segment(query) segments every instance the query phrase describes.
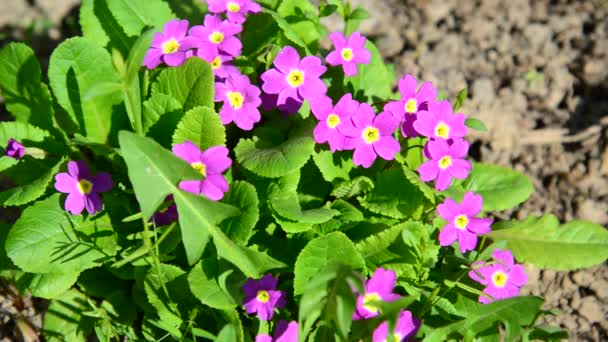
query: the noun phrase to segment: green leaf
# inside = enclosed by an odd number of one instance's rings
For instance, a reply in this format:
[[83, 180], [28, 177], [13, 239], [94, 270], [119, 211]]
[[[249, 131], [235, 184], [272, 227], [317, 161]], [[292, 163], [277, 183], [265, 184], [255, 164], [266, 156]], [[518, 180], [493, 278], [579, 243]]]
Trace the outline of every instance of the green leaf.
[[370, 17], [370, 15], [368, 11], [361, 7], [357, 7], [349, 16], [350, 19], [354, 19], [361, 20], [366, 19]]
[[241, 34], [243, 47], [242, 52], [242, 56], [254, 56], [265, 47], [268, 46], [275, 37], [276, 32], [279, 30], [279, 26], [273, 16], [268, 13], [262, 13], [264, 12], [255, 15], [249, 16], [243, 25], [243, 30]]
[[430, 203], [435, 204], [435, 193], [433, 189], [426, 183], [422, 181], [417, 173], [405, 166], [403, 166], [403, 171], [406, 178], [422, 192], [425, 198], [429, 200]]
[[58, 103], [63, 107], [73, 120], [79, 124], [81, 133], [88, 138], [96, 142], [105, 143], [111, 131], [115, 131], [120, 127], [112, 127], [113, 123], [112, 106], [120, 101], [119, 94], [100, 96], [85, 101], [84, 96], [97, 84], [104, 82], [118, 82], [119, 78], [112, 64], [111, 57], [107, 51], [84, 38], [76, 37], [66, 40], [57, 47], [51, 56], [49, 64], [49, 77], [51, 86]]
[[116, 19], [114, 13], [109, 9], [109, 0], [83, 0], [80, 12], [80, 22], [84, 37], [101, 47], [107, 47], [110, 51], [114, 50], [119, 51], [125, 57], [133, 46], [135, 39], [129, 38], [120, 24]]
[[152, 87], [152, 94], [161, 93], [171, 95], [181, 103], [186, 111], [198, 106], [206, 106], [210, 108], [214, 107], [213, 97], [214, 95], [214, 75], [209, 63], [199, 58], [190, 58], [182, 66], [173, 68], [167, 68], [162, 70], [157, 80]]
[[40, 65], [31, 48], [24, 44], [12, 42], [6, 45], [0, 53], [0, 91], [4, 99], [6, 110], [14, 115], [17, 121], [29, 123], [40, 128], [49, 129], [53, 127], [53, 106], [49, 91], [46, 85], [41, 82], [41, 72]]
[[253, 234], [253, 229], [258, 221], [259, 217], [259, 202], [256, 188], [251, 184], [244, 181], [237, 181], [231, 184], [230, 190], [224, 197], [223, 202], [235, 206], [241, 210], [241, 215], [230, 217], [220, 223], [220, 227], [230, 239], [244, 246]]
[[161, 0], [107, 0], [109, 8], [117, 21], [128, 36], [136, 36], [140, 35], [143, 29], [147, 27], [153, 27], [159, 32], [167, 21], [175, 18], [175, 16], [169, 7], [167, 3]]
[[185, 272], [176, 266], [164, 264], [160, 264], [159, 267], [154, 266], [149, 269], [144, 280], [145, 291], [149, 302], [156, 310], [160, 320], [178, 329], [189, 310], [193, 307], [192, 298], [188, 285], [187, 276]]
[[485, 125], [481, 120], [474, 118], [468, 117], [465, 121], [465, 125], [470, 128], [478, 131], [483, 132], [487, 131], [487, 127]]
[[100, 264], [103, 260], [116, 254], [116, 241], [108, 215], [91, 217], [86, 220], [80, 215], [75, 217], [63, 210], [59, 194], [55, 194], [47, 199], [37, 202], [25, 209], [22, 215], [9, 232], [5, 246], [8, 255], [16, 265], [26, 272], [37, 273], [77, 273]]
[[496, 241], [506, 241], [507, 246], [518, 260], [531, 263], [543, 268], [547, 268], [559, 270], [571, 270], [589, 267], [603, 263], [608, 257], [608, 231], [600, 225], [585, 221], [573, 220], [560, 227], [558, 220], [552, 215], [547, 215], [538, 219], [530, 218], [526, 220], [511, 222], [509, 228], [494, 230], [487, 236]]
[[18, 280], [17, 286], [28, 291], [34, 296], [49, 299], [54, 299], [59, 297], [74, 285], [80, 273], [53, 273], [39, 274], [27, 273]]
[[263, 9], [263, 13], [267, 13], [271, 15], [277, 23], [279, 27], [283, 32], [283, 33], [287, 39], [296, 45], [304, 49], [307, 55], [311, 53], [309, 51], [305, 41], [302, 38], [291, 25], [290, 23], [285, 20], [281, 14], [269, 9]]
[[180, 144], [187, 140], [191, 141], [198, 146], [203, 151], [213, 146], [226, 145], [226, 138], [225, 129], [218, 114], [212, 108], [199, 106], [187, 111], [179, 123], [173, 135], [173, 144]]
[[349, 156], [345, 158], [344, 154], [333, 153], [327, 150], [321, 151], [313, 154], [313, 160], [315, 164], [319, 169], [325, 180], [332, 183], [335, 180], [350, 180], [350, 171], [356, 167]]
[[404, 228], [405, 224], [400, 224], [391, 227], [380, 232], [375, 234], [370, 235], [361, 240], [356, 242], [355, 246], [358, 252], [365, 258], [385, 250], [395, 241], [400, 234]]
[[352, 241], [342, 232], [332, 232], [326, 235], [316, 238], [310, 241], [302, 250], [298, 256], [295, 265], [294, 294], [298, 295], [303, 293], [309, 280], [315, 276], [319, 275], [319, 272], [330, 265], [348, 265], [355, 269], [360, 269], [365, 270], [365, 262], [361, 256], [357, 251]]
[[106, 46], [110, 40], [95, 13], [95, 4], [103, 1], [105, 5], [105, 0], [83, 0], [80, 9], [80, 24], [83, 36], [102, 47]]
[[39, 178], [36, 179], [23, 185], [14, 187], [0, 193], [0, 205], [5, 206], [17, 206], [26, 204], [40, 198], [45, 192], [47, 187], [53, 178], [55, 174], [57, 174], [60, 168], [64, 163], [66, 159], [62, 159], [53, 166]]
[[[36, 127], [23, 122], [0, 122], [0, 146], [4, 149], [6, 147], [10, 138], [12, 138], [20, 142], [26, 147], [32, 145], [41, 145], [45, 139], [49, 138], [49, 134], [45, 131]], [[4, 153], [0, 157], [0, 171], [7, 169], [18, 163], [19, 161], [11, 157], [6, 156]]]
[[468, 178], [464, 183], [464, 187], [465, 191], [470, 190], [483, 197], [483, 211], [510, 209], [525, 201], [533, 193], [533, 187], [529, 178], [517, 171], [507, 168], [495, 165], [478, 163], [474, 163]]
[[332, 196], [339, 198], [350, 198], [357, 195], [366, 193], [373, 189], [374, 185], [373, 181], [369, 178], [365, 176], [358, 176], [349, 181], [345, 181], [337, 185], [331, 193], [331, 197]]
[[232, 324], [226, 324], [222, 329], [218, 335], [215, 340], [215, 342], [230, 342], [237, 341], [237, 328]]
[[[161, 132], [166, 135], [170, 136], [183, 116], [184, 115], [181, 103], [172, 96], [160, 93], [155, 93], [144, 102], [143, 121], [143, 129], [145, 134], [150, 130], [150, 135], [154, 136], [155, 131], [168, 130], [170, 132]], [[159, 128], [154, 130], [155, 125]]]
[[277, 13], [284, 18], [289, 24], [294, 33], [308, 46], [320, 39], [321, 34], [317, 29], [317, 25], [308, 17], [317, 17], [317, 8], [307, 0], [291, 0], [289, 1], [282, 1], [277, 9]]
[[[214, 259], [203, 259], [193, 267], [188, 276], [188, 283], [192, 292], [203, 304], [216, 309], [231, 309], [240, 305], [242, 297], [242, 291], [241, 286], [246, 280], [242, 275], [234, 273], [234, 269], [227, 267]], [[226, 288], [227, 284], [231, 288]]]
[[378, 174], [376, 181], [376, 185], [364, 198], [358, 197], [362, 206], [375, 213], [398, 219], [409, 218], [421, 218], [426, 200], [422, 191], [408, 180], [401, 168], [396, 168], [385, 170]]
[[92, 329], [92, 323], [82, 316], [83, 312], [90, 310], [86, 296], [74, 289], [64, 292], [59, 298], [51, 301], [46, 312], [44, 317], [43, 332], [46, 341], [85, 341], [85, 337]]
[[467, 88], [463, 88], [463, 89], [459, 91], [456, 97], [456, 100], [453, 107], [453, 112], [458, 112], [458, 111], [462, 106], [467, 98], [468, 94]]
[[358, 65], [358, 72], [355, 77], [345, 77], [345, 87], [353, 89], [353, 94], [357, 94], [362, 91], [369, 100], [373, 100], [374, 98], [385, 99], [392, 97], [392, 92], [391, 88], [392, 78], [376, 46], [370, 41], [368, 39], [364, 47], [371, 52], [371, 59], [370, 64], [362, 64]]

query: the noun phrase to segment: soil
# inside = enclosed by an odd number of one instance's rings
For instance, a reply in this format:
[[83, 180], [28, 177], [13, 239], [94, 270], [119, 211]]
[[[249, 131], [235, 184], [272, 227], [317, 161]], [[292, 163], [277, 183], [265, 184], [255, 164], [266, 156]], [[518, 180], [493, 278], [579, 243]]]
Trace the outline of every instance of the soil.
[[[496, 214], [499, 219], [520, 219], [530, 215], [554, 214], [561, 220], [586, 219], [608, 227], [608, 0], [577, 1], [559, 0], [348, 0], [368, 8], [372, 17], [362, 22], [361, 31], [376, 42], [387, 61], [395, 65], [398, 77], [409, 73], [420, 79], [431, 81], [452, 100], [461, 88], [469, 88], [469, 98], [460, 111], [485, 122], [488, 132], [471, 134], [471, 155], [476, 160], [512, 167], [526, 174], [534, 181], [535, 192], [531, 199], [514, 210]], [[547, 309], [559, 308], [560, 314], [543, 318], [548, 323], [561, 326], [569, 331], [571, 341], [608, 341], [608, 263], [591, 269], [571, 272], [543, 271], [527, 266], [530, 281], [524, 293], [545, 296]], [[63, 38], [77, 34], [77, 0], [14, 0], [0, 5], [0, 43], [23, 38], [36, 49], [44, 67], [53, 48]], [[0, 324], [13, 329], [0, 328], [0, 337], [11, 339], [20, 335], [14, 318], [20, 315], [31, 318], [34, 326], [39, 328], [40, 318], [27, 296], [16, 311], [13, 299], [8, 301], [11, 291], [0, 291]], [[326, 21], [332, 30], [342, 29], [331, 17]]]

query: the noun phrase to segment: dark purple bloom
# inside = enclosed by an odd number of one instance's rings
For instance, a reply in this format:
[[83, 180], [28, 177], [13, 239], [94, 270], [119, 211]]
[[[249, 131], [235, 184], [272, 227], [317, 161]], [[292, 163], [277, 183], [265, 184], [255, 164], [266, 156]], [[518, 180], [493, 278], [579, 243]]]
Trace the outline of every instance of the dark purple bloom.
[[257, 335], [255, 342], [298, 342], [298, 331], [299, 329], [298, 324], [295, 320], [288, 323], [282, 319], [276, 326], [275, 330], [274, 337], [264, 334]]
[[55, 175], [55, 189], [60, 192], [64, 193], [68, 193], [65, 203], [65, 209], [74, 215], [78, 215], [86, 208], [87, 212], [92, 215], [102, 210], [103, 204], [99, 194], [100, 193], [109, 191], [113, 186], [110, 173], [100, 172], [91, 177], [88, 167], [84, 161], [70, 161], [68, 164], [68, 172]]
[[173, 201], [173, 197], [174, 196], [170, 195], [166, 197], [165, 201], [169, 201], [173, 202], [167, 207], [163, 209], [156, 212], [155, 213], [152, 218], [156, 226], [161, 226], [168, 225], [178, 220], [178, 216], [177, 207]]
[[278, 98], [278, 94], [268, 94], [263, 92], [261, 95], [262, 102], [261, 107], [264, 111], [270, 111], [276, 108], [284, 115], [289, 115], [297, 113], [303, 105], [303, 99], [298, 100], [296, 99], [288, 98], [285, 104], [277, 105]]
[[271, 320], [274, 314], [274, 309], [283, 307], [286, 305], [285, 292], [276, 289], [278, 282], [278, 278], [273, 277], [271, 274], [267, 274], [259, 280], [255, 280], [250, 277], [243, 286], [243, 289], [245, 296], [243, 303], [247, 313], [249, 314], [256, 313], [260, 319], [266, 321]]
[[201, 180], [186, 180], [179, 183], [180, 189], [198, 195], [202, 194], [212, 200], [217, 201], [223, 198], [225, 192], [229, 191], [229, 186], [226, 180], [222, 174], [231, 166], [232, 162], [228, 156], [229, 152], [227, 148], [223, 146], [213, 146], [203, 152], [192, 141], [186, 141], [181, 144], [174, 144], [172, 149], [173, 153], [190, 164], [204, 178]]
[[512, 253], [508, 250], [503, 250], [497, 249], [493, 251], [492, 256], [495, 262], [493, 263], [485, 263], [481, 261], [472, 264], [472, 269], [469, 273], [469, 277], [487, 287], [482, 291], [494, 299], [483, 296], [478, 297], [480, 302], [485, 304], [497, 300], [518, 296], [521, 287], [529, 280], [522, 265], [515, 264]]
[[463, 138], [467, 133], [467, 128], [465, 125], [465, 115], [459, 113], [454, 115], [452, 105], [446, 99], [438, 102], [432, 101], [428, 102], [427, 110], [419, 110], [416, 121], [413, 124], [413, 128], [420, 134], [429, 138], [442, 139]]
[[226, 12], [228, 20], [234, 23], [241, 24], [245, 22], [245, 15], [249, 13], [257, 13], [261, 11], [261, 6], [255, 2], [251, 0], [208, 0], [208, 8], [209, 12], [216, 13], [222, 13]]
[[370, 279], [366, 281], [365, 285], [364, 294], [358, 294], [356, 311], [353, 314], [353, 320], [368, 319], [379, 315], [379, 310], [374, 306], [368, 304], [373, 301], [384, 301], [388, 302], [396, 300], [400, 298], [400, 295], [392, 292], [396, 283], [396, 273], [391, 270], [387, 270], [383, 268], [378, 268], [374, 273]]
[[469, 148], [469, 143], [462, 139], [454, 139], [450, 146], [448, 141], [441, 139], [428, 141], [425, 148], [430, 159], [421, 165], [418, 169], [421, 179], [426, 182], [436, 180], [435, 188], [440, 191], [447, 189], [452, 182], [452, 178], [465, 179], [468, 175], [472, 165], [465, 159]]
[[261, 116], [258, 108], [262, 102], [260, 98], [261, 90], [256, 86], [251, 84], [248, 77], [237, 73], [233, 73], [226, 79], [224, 83], [215, 83], [215, 102], [223, 101], [224, 103], [219, 114], [223, 124], [226, 125], [234, 121], [237, 126], [244, 130], [251, 130], [254, 124], [261, 120]]
[[187, 20], [181, 20], [175, 19], [166, 23], [162, 33], [155, 33], [151, 45], [144, 59], [142, 64], [149, 69], [153, 69], [162, 63], [166, 64], [173, 67], [182, 65], [186, 59], [186, 52], [193, 46], [190, 38], [186, 36], [189, 24]]
[[333, 32], [329, 37], [336, 49], [329, 53], [326, 59], [327, 63], [333, 66], [341, 65], [346, 76], [353, 76], [357, 74], [357, 64], [369, 64], [371, 59], [371, 54], [365, 47], [366, 38], [358, 32], [354, 32], [348, 39], [340, 32]]
[[[415, 336], [421, 324], [421, 321], [413, 317], [412, 313], [409, 311], [400, 311], [398, 319], [393, 334], [392, 334], [396, 341], [408, 341]], [[385, 320], [375, 330], [373, 334], [373, 342], [384, 342], [388, 341], [389, 333], [388, 328], [388, 324]]]
[[454, 241], [458, 240], [460, 251], [463, 253], [475, 249], [477, 242], [477, 235], [482, 235], [490, 232], [492, 220], [491, 218], [482, 218], [474, 217], [481, 212], [483, 201], [481, 196], [469, 191], [465, 194], [461, 205], [447, 197], [444, 202], [437, 207], [437, 209], [441, 217], [448, 222], [443, 228], [439, 235], [440, 246], [450, 246]]
[[243, 26], [227, 21], [222, 21], [219, 15], [206, 15], [204, 19], [204, 25], [200, 25], [194, 26], [190, 29], [189, 34], [196, 39], [197, 55], [207, 61], [212, 61], [221, 53], [235, 57], [240, 55], [242, 47], [242, 43], [235, 35], [241, 32]]
[[314, 115], [319, 121], [313, 133], [315, 141], [319, 144], [328, 143], [332, 152], [344, 149], [345, 141], [345, 136], [339, 131], [343, 124], [349, 122], [352, 116], [357, 110], [359, 106], [358, 102], [352, 99], [351, 93], [344, 95], [338, 102], [335, 107], [332, 104], [332, 99], [326, 96], [321, 97], [311, 101], [311, 110]]
[[22, 159], [25, 154], [26, 150], [24, 146], [19, 142], [13, 138], [9, 138], [7, 146], [5, 150], [6, 150], [6, 156], [16, 159]]

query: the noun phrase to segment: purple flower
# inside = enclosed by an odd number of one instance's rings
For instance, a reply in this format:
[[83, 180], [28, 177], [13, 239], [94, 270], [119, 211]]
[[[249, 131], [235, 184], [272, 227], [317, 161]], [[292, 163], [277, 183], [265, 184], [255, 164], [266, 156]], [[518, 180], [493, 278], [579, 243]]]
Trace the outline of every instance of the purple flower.
[[[222, 54], [221, 53], [207, 60], [208, 56], [204, 58], [200, 57], [210, 64], [211, 68], [216, 76], [216, 80], [220, 79], [223, 80], [227, 78], [230, 74], [235, 73], [239, 73], [238, 68], [230, 63], [233, 59], [233, 57], [228, 55]], [[198, 57], [191, 52], [192, 55], [188, 57], [194, 56]]]
[[86, 208], [87, 212], [92, 215], [102, 210], [103, 204], [99, 194], [110, 190], [113, 186], [110, 173], [100, 172], [91, 177], [88, 167], [84, 161], [70, 161], [68, 164], [68, 172], [55, 174], [55, 189], [60, 192], [64, 193], [68, 193], [65, 203], [65, 209], [74, 215], [78, 215]]
[[472, 265], [473, 269], [469, 273], [469, 277], [487, 287], [482, 291], [494, 299], [483, 296], [479, 296], [479, 302], [486, 304], [493, 301], [513, 297], [519, 295], [520, 288], [529, 280], [522, 265], [515, 264], [512, 253], [508, 250], [495, 249], [492, 254], [495, 263], [484, 263], [483, 261], [477, 262]]
[[162, 63], [175, 67], [183, 64], [186, 59], [186, 52], [193, 47], [193, 43], [191, 39], [186, 36], [189, 24], [187, 20], [181, 20], [175, 19], [166, 23], [162, 33], [157, 32], [154, 36], [151, 45], [144, 59], [142, 64], [149, 69], [154, 69]]
[[465, 125], [465, 114], [453, 114], [453, 110], [451, 104], [446, 100], [437, 102], [433, 101], [428, 102], [428, 106], [427, 110], [420, 110], [416, 120], [413, 124], [413, 128], [422, 135], [427, 137], [446, 140], [457, 137], [464, 137], [467, 133], [467, 128]]
[[199, 195], [202, 194], [212, 200], [218, 201], [223, 198], [225, 192], [229, 191], [229, 186], [226, 180], [222, 174], [231, 166], [232, 162], [228, 156], [229, 150], [223, 146], [213, 146], [203, 152], [196, 145], [190, 141], [186, 141], [181, 144], [174, 144], [172, 149], [173, 153], [190, 164], [204, 178], [201, 180], [188, 180], [179, 182], [179, 186], [182, 190]]
[[426, 182], [437, 179], [435, 188], [440, 191], [447, 189], [450, 185], [453, 177], [460, 179], [466, 178], [471, 168], [471, 164], [463, 158], [467, 155], [469, 147], [469, 143], [462, 139], [454, 139], [450, 146], [447, 140], [440, 139], [436, 140], [429, 140], [425, 147], [431, 160], [425, 161], [418, 169], [421, 179]]
[[327, 63], [333, 66], [341, 65], [346, 76], [353, 76], [357, 74], [357, 64], [369, 64], [371, 59], [371, 54], [365, 47], [366, 38], [358, 32], [354, 32], [348, 39], [340, 32], [333, 32], [329, 37], [336, 49], [330, 52], [326, 58]]
[[261, 11], [261, 6], [255, 2], [251, 0], [208, 0], [208, 10], [213, 13], [221, 13], [226, 12], [228, 20], [234, 23], [241, 24], [245, 22], [245, 15], [249, 13], [257, 13]]
[[469, 191], [465, 195], [460, 205], [452, 199], [448, 198], [441, 204], [437, 208], [440, 215], [443, 219], [448, 221], [439, 234], [440, 246], [448, 246], [458, 239], [460, 250], [463, 253], [475, 249], [477, 242], [477, 235], [482, 235], [490, 232], [492, 220], [491, 218], [478, 218], [474, 216], [479, 214], [482, 208], [483, 200], [481, 196]]
[[398, 87], [401, 94], [401, 100], [389, 102], [384, 106], [384, 110], [390, 112], [402, 122], [401, 129], [403, 137], [416, 137], [420, 134], [415, 130], [413, 125], [417, 118], [420, 111], [428, 111], [428, 104], [435, 101], [437, 95], [437, 91], [433, 86], [431, 82], [424, 82], [416, 92], [417, 82], [413, 76], [408, 74], [403, 79], [399, 80]]
[[165, 198], [165, 201], [172, 201], [172, 203], [167, 207], [154, 213], [152, 219], [156, 226], [161, 226], [168, 225], [178, 220], [178, 215], [177, 208], [173, 201], [173, 197], [174, 196], [170, 195]]
[[400, 149], [400, 143], [392, 136], [399, 123], [389, 112], [383, 112], [376, 117], [372, 107], [366, 103], [362, 103], [351, 118], [351, 120], [340, 127], [340, 132], [346, 136], [345, 149], [355, 149], [353, 159], [355, 165], [361, 165], [366, 168], [370, 167], [374, 162], [378, 155], [385, 160], [393, 160], [395, 155]]
[[396, 282], [396, 273], [391, 270], [387, 270], [383, 268], [377, 268], [371, 278], [365, 283], [364, 294], [358, 294], [356, 311], [353, 314], [353, 320], [368, 319], [379, 315], [379, 310], [374, 306], [368, 304], [373, 301], [385, 301], [389, 302], [399, 299], [400, 295], [392, 292]]
[[339, 130], [344, 123], [350, 121], [352, 116], [357, 110], [359, 106], [358, 102], [352, 99], [351, 93], [344, 95], [338, 102], [335, 107], [332, 104], [332, 99], [326, 96], [321, 97], [311, 101], [311, 109], [313, 114], [319, 121], [313, 132], [315, 141], [319, 144], [328, 143], [332, 152], [344, 149], [345, 141], [345, 137]]
[[266, 321], [271, 320], [274, 314], [274, 309], [283, 307], [286, 305], [285, 292], [276, 289], [278, 282], [278, 278], [273, 277], [271, 274], [267, 274], [259, 280], [255, 280], [250, 277], [243, 286], [243, 289], [245, 296], [243, 304], [248, 314], [256, 313], [260, 319]]
[[197, 56], [211, 62], [221, 53], [235, 57], [241, 54], [242, 44], [240, 40], [234, 36], [242, 31], [242, 26], [228, 21], [222, 21], [219, 15], [206, 15], [204, 19], [204, 25], [200, 25], [194, 26], [190, 29], [189, 34], [197, 39]]
[[288, 115], [297, 113], [303, 105], [303, 99], [299, 99], [288, 98], [284, 104], [278, 105], [277, 104], [279, 94], [268, 94], [263, 92], [261, 96], [262, 102], [261, 107], [264, 111], [270, 111], [276, 108], [284, 115]]
[[5, 150], [6, 156], [16, 159], [22, 159], [25, 154], [26, 150], [24, 146], [19, 142], [13, 138], [9, 138], [7, 146]]
[[251, 84], [248, 77], [238, 73], [234, 73], [228, 76], [224, 83], [215, 83], [215, 101], [219, 102], [223, 101], [224, 103], [219, 114], [223, 124], [226, 125], [234, 121], [237, 126], [244, 130], [252, 130], [254, 123], [261, 121], [261, 116], [258, 108], [262, 102], [260, 98], [261, 90], [256, 86]]
[[[400, 311], [398, 319], [393, 334], [395, 341], [407, 341], [414, 336], [415, 336], [421, 324], [421, 321], [413, 317], [412, 313], [409, 311]], [[384, 342], [388, 341], [388, 323], [385, 321], [374, 330], [373, 337], [373, 342]]]
[[282, 319], [276, 326], [275, 330], [274, 337], [264, 334], [257, 335], [255, 342], [298, 342], [298, 324], [295, 320], [288, 323]]
[[290, 98], [298, 102], [303, 102], [303, 99], [313, 100], [314, 98], [325, 94], [327, 90], [325, 83], [319, 77], [326, 71], [326, 67], [322, 65], [320, 58], [313, 56], [307, 56], [300, 60], [300, 57], [296, 49], [290, 46], [286, 46], [278, 54], [273, 63], [275, 67], [264, 72], [261, 76], [263, 83], [262, 87], [263, 91], [269, 94], [278, 94], [277, 105], [281, 106], [287, 103]]

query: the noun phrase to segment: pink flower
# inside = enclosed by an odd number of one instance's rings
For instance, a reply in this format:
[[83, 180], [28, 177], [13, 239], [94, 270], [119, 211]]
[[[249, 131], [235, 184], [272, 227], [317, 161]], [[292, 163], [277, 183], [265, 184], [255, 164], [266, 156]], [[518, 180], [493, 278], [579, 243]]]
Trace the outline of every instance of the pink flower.
[[458, 239], [460, 250], [463, 253], [475, 249], [477, 242], [477, 235], [482, 235], [490, 232], [492, 220], [491, 218], [480, 218], [474, 217], [481, 212], [483, 201], [481, 196], [469, 191], [465, 195], [460, 205], [452, 199], [448, 198], [441, 204], [437, 208], [440, 215], [443, 219], [448, 221], [439, 234], [440, 246], [448, 246]]
[[376, 117], [372, 107], [366, 103], [362, 103], [356, 112], [351, 116], [351, 121], [346, 123], [340, 128], [340, 132], [346, 136], [345, 149], [355, 149], [353, 159], [355, 165], [361, 165], [366, 168], [370, 167], [374, 162], [378, 155], [385, 160], [393, 160], [395, 155], [400, 149], [400, 143], [392, 136], [399, 123], [389, 112], [383, 112]]
[[110, 190], [113, 186], [110, 173], [100, 172], [91, 177], [88, 167], [84, 161], [70, 161], [68, 164], [68, 172], [55, 174], [55, 189], [60, 192], [64, 193], [68, 193], [65, 203], [65, 209], [74, 215], [78, 215], [86, 208], [87, 212], [92, 215], [102, 210], [103, 204], [99, 194]]
[[260, 95], [262, 91], [256, 86], [251, 84], [248, 77], [238, 73], [234, 73], [228, 76], [224, 83], [215, 83], [215, 101], [219, 102], [223, 101], [224, 103], [219, 114], [223, 124], [226, 125], [234, 121], [237, 126], [244, 130], [252, 130], [254, 123], [261, 121], [261, 116], [258, 108], [261, 103]]
[[[415, 336], [421, 324], [420, 320], [414, 318], [410, 311], [400, 311], [393, 335], [396, 341], [407, 341], [411, 338]], [[373, 342], [384, 342], [388, 341], [389, 332], [388, 331], [388, 323], [385, 321], [374, 330], [373, 337]]]
[[26, 152], [26, 148], [21, 143], [16, 140], [12, 138], [11, 137], [8, 141], [6, 149], [5, 147], [5, 152], [6, 156], [19, 160], [20, 159], [24, 156]]
[[430, 159], [421, 165], [418, 169], [421, 179], [426, 182], [436, 180], [435, 188], [440, 191], [447, 189], [452, 182], [452, 178], [465, 179], [468, 175], [471, 168], [471, 164], [463, 158], [467, 155], [470, 144], [462, 139], [454, 139], [450, 145], [447, 140], [439, 139], [437, 140], [429, 140], [424, 148], [428, 151]]
[[387, 270], [383, 268], [378, 268], [371, 277], [365, 284], [364, 294], [358, 294], [356, 311], [353, 314], [353, 320], [368, 319], [379, 315], [379, 311], [375, 306], [369, 305], [370, 302], [375, 301], [383, 301], [390, 302], [399, 299], [400, 295], [392, 292], [396, 282], [396, 273], [391, 270]]
[[206, 15], [204, 19], [204, 25], [193, 26], [188, 33], [193, 37], [196, 38], [197, 56], [211, 62], [221, 53], [235, 57], [240, 55], [242, 47], [242, 43], [235, 35], [242, 31], [242, 26], [228, 21], [224, 21], [217, 15]]
[[229, 150], [223, 146], [213, 146], [203, 152], [191, 141], [186, 141], [181, 144], [174, 144], [172, 149], [173, 153], [190, 164], [204, 178], [201, 180], [187, 180], [179, 182], [179, 188], [185, 191], [199, 195], [203, 194], [209, 199], [217, 201], [223, 198], [225, 192], [229, 191], [229, 186], [226, 180], [222, 174], [230, 167], [232, 162], [228, 156]]
[[403, 137], [416, 137], [420, 134], [415, 130], [413, 125], [417, 118], [419, 112], [428, 113], [428, 107], [429, 103], [434, 102], [437, 96], [437, 91], [433, 86], [431, 82], [424, 82], [416, 92], [417, 82], [413, 76], [408, 74], [398, 82], [398, 87], [401, 94], [401, 100], [389, 102], [384, 106], [384, 110], [392, 113], [398, 120], [402, 122], [401, 129]]
[[212, 58], [210, 58], [207, 56], [202, 57], [205, 61], [209, 63], [217, 79], [226, 79], [230, 74], [235, 73], [240, 73], [237, 67], [231, 64], [232, 59], [234, 57], [220, 53]]
[[483, 296], [478, 297], [480, 302], [485, 304], [497, 300], [518, 296], [521, 287], [529, 280], [522, 265], [515, 264], [512, 253], [508, 250], [495, 249], [492, 256], [495, 261], [494, 263], [484, 263], [483, 261], [477, 262], [472, 265], [473, 269], [469, 273], [470, 278], [487, 287], [482, 291], [492, 297], [493, 299]]
[[162, 63], [175, 67], [183, 64], [186, 59], [186, 52], [193, 47], [194, 42], [191, 38], [186, 36], [189, 24], [187, 20], [181, 20], [175, 19], [166, 23], [162, 33], [155, 33], [150, 48], [145, 56], [142, 64], [149, 69], [154, 69]]
[[413, 124], [413, 128], [422, 135], [430, 138], [441, 139], [445, 140], [458, 137], [459, 138], [464, 137], [467, 133], [467, 128], [465, 125], [465, 120], [466, 118], [464, 114], [453, 114], [452, 105], [446, 100], [438, 102], [432, 101], [428, 102], [428, 106], [427, 110], [420, 110], [416, 120]]
[[295, 320], [288, 323], [282, 319], [276, 326], [275, 330], [274, 337], [264, 334], [257, 335], [255, 342], [298, 342], [298, 331], [299, 329], [298, 324]]
[[276, 289], [278, 282], [278, 278], [273, 277], [271, 274], [267, 274], [259, 280], [255, 280], [250, 277], [243, 286], [243, 289], [245, 296], [243, 303], [247, 313], [249, 314], [256, 313], [260, 319], [266, 321], [271, 320], [274, 314], [274, 309], [283, 307], [286, 305], [285, 292]]
[[320, 77], [326, 70], [326, 67], [322, 65], [320, 58], [313, 56], [307, 56], [300, 60], [300, 57], [296, 49], [290, 46], [286, 46], [278, 54], [273, 63], [275, 67], [264, 72], [261, 76], [263, 82], [262, 89], [265, 93], [272, 94], [278, 94], [277, 105], [281, 106], [287, 103], [290, 98], [298, 102], [303, 102], [303, 99], [311, 100], [326, 93], [327, 87]]
[[348, 39], [340, 32], [333, 32], [329, 37], [336, 49], [329, 53], [326, 59], [327, 63], [333, 66], [341, 65], [346, 76], [353, 76], [357, 74], [357, 64], [369, 64], [371, 59], [371, 54], [365, 47], [366, 38], [358, 32], [354, 32]]
[[339, 130], [345, 122], [349, 122], [353, 114], [357, 111], [359, 104], [356, 100], [352, 100], [352, 94], [345, 94], [338, 102], [335, 107], [332, 104], [332, 99], [326, 96], [321, 97], [311, 101], [311, 109], [314, 115], [319, 121], [313, 133], [315, 141], [319, 144], [328, 143], [332, 152], [344, 149], [345, 141], [345, 137]]
[[226, 12], [228, 20], [234, 23], [241, 24], [245, 22], [245, 15], [249, 13], [257, 13], [261, 11], [261, 6], [255, 2], [251, 0], [208, 0], [208, 8], [209, 12], [216, 13], [222, 13]]

